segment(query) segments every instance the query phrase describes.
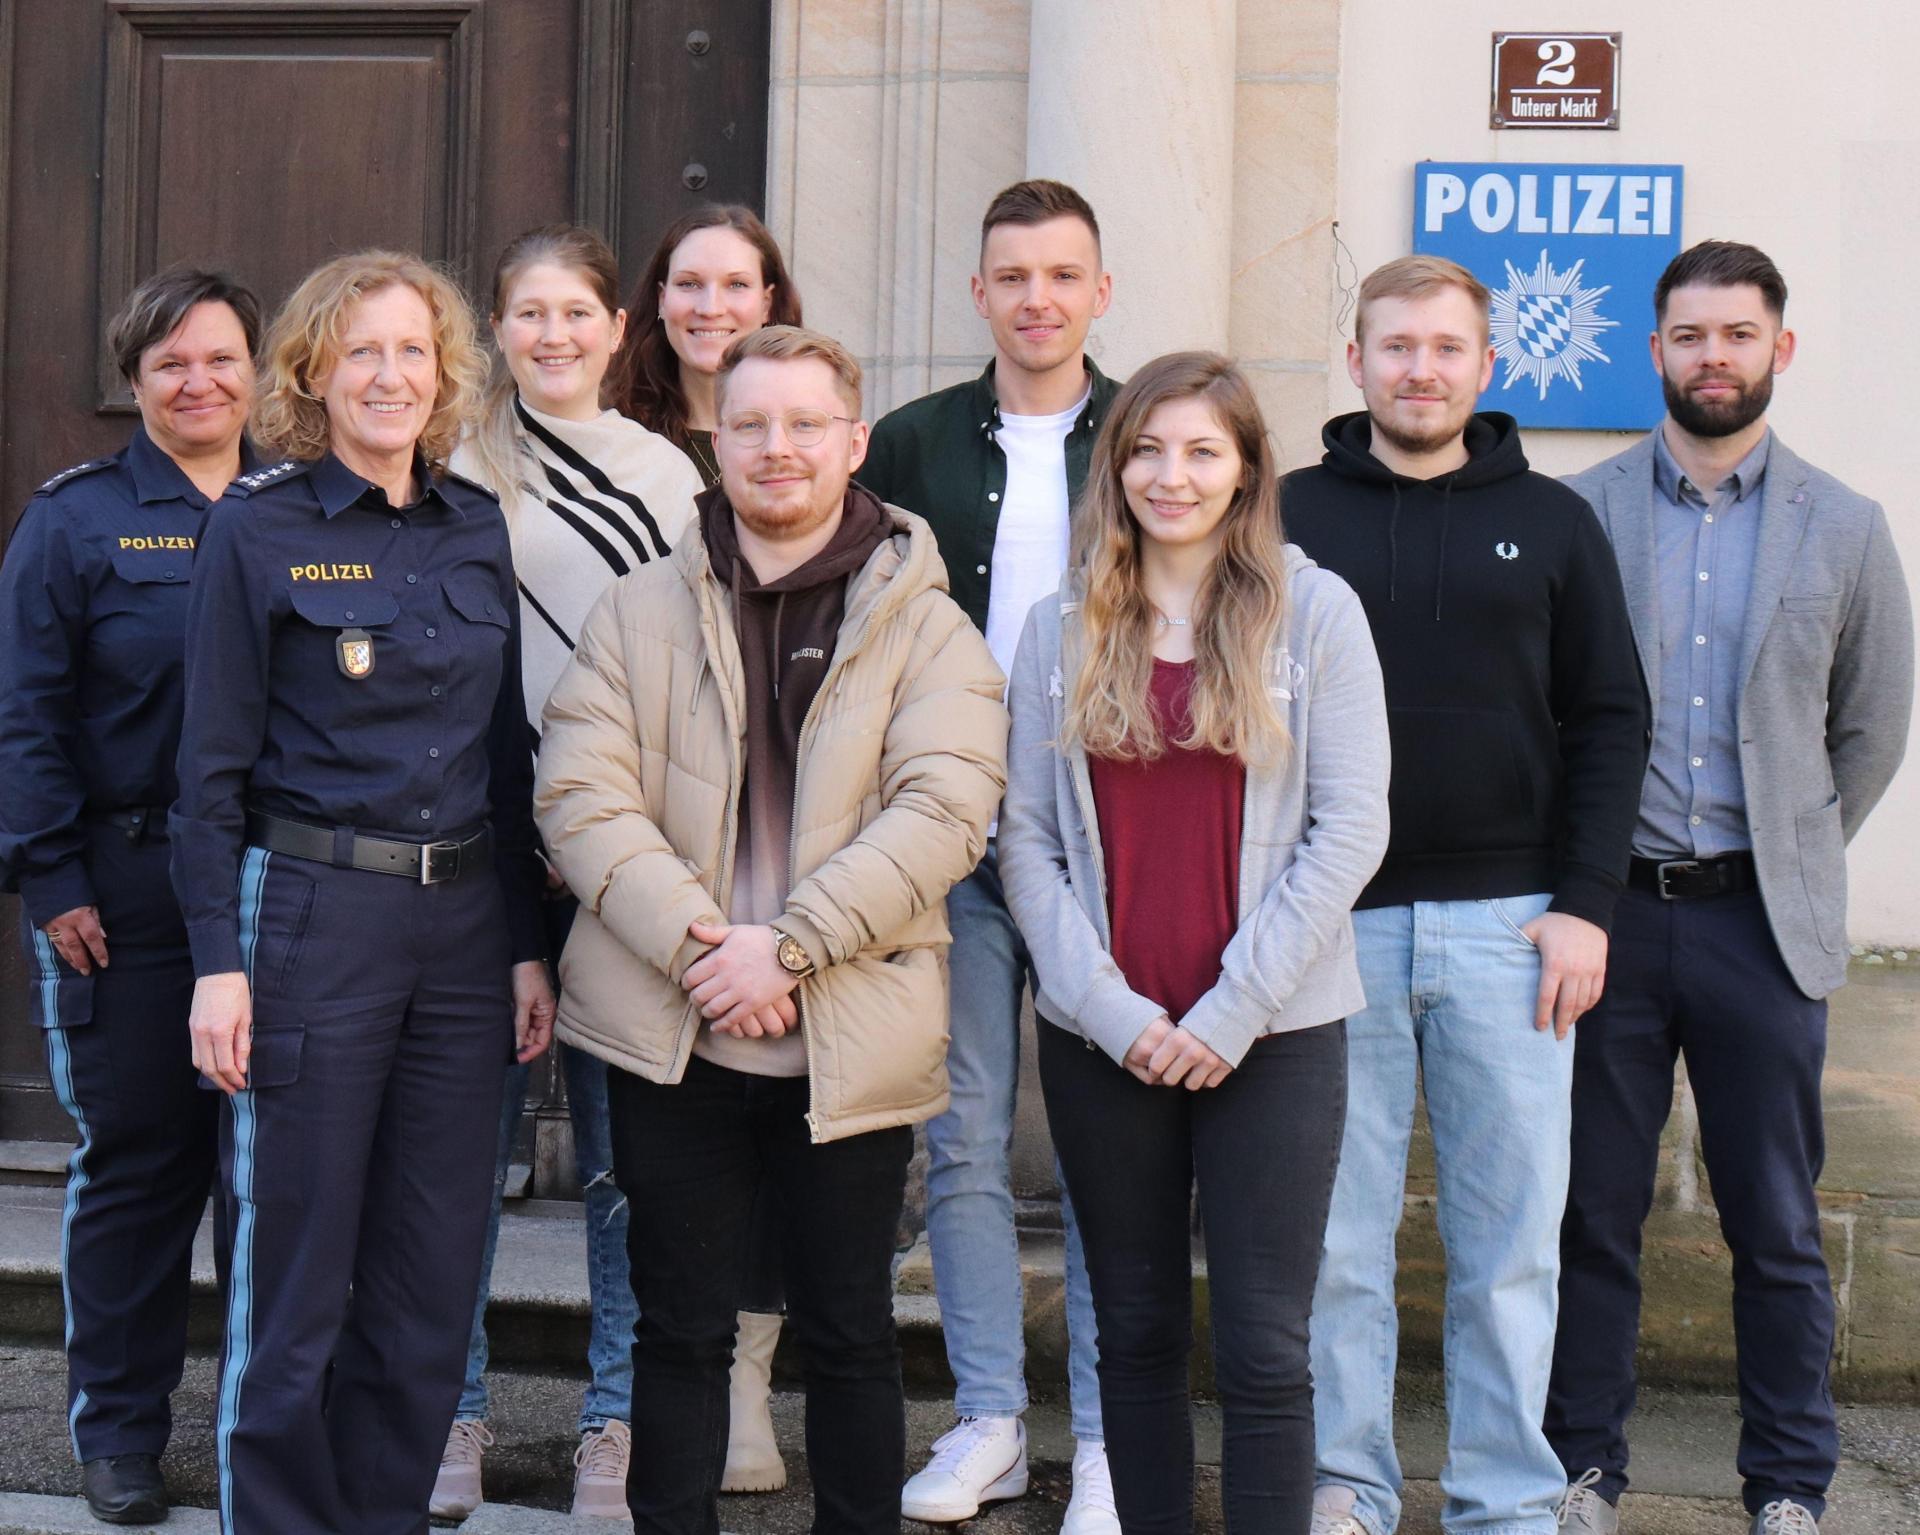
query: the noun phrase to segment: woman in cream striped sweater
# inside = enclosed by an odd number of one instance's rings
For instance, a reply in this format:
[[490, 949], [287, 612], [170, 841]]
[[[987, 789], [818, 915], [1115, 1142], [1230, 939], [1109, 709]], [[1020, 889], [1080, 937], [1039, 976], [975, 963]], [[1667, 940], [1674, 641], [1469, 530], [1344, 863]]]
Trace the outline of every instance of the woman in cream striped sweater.
[[[690, 520], [701, 480], [687, 457], [666, 439], [600, 403], [608, 366], [625, 336], [616, 259], [600, 235], [576, 226], [554, 225], [524, 233], [504, 250], [494, 270], [490, 317], [500, 360], [482, 423], [454, 455], [452, 469], [497, 494], [507, 520], [520, 592], [524, 692], [536, 740], [544, 700], [566, 664], [587, 614], [613, 579], [667, 554]], [[587, 1204], [586, 1234], [591, 1300], [590, 1381], [580, 1413], [574, 1515], [625, 1518], [635, 1304], [628, 1276], [625, 1205], [612, 1181], [605, 1063], [562, 1048], [577, 1165]], [[463, 1518], [481, 1502], [481, 1454], [488, 1444], [484, 1313], [506, 1165], [524, 1094], [526, 1068], [509, 1085], [499, 1144], [494, 1217], [472, 1331], [466, 1382], [430, 1506], [435, 1517]], [[550, 875], [548, 952], [560, 955], [576, 903]]]

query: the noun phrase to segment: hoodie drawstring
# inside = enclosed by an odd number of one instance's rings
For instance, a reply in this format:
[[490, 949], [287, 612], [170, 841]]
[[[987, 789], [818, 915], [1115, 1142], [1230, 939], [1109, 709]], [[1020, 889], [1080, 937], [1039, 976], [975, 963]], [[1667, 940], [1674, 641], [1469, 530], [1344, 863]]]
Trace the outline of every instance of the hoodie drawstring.
[[780, 695], [781, 649], [780, 635], [786, 595], [786, 591], [781, 591], [777, 596], [772, 634], [771, 676], [773, 697], [776, 703]]
[[1397, 602], [1397, 527], [1401, 506], [1401, 494], [1398, 482], [1393, 482], [1392, 487], [1392, 505], [1389, 527], [1390, 572], [1389, 581], [1389, 603]]
[[1442, 603], [1448, 535], [1450, 520], [1450, 503], [1454, 480], [1453, 475], [1448, 475], [1443, 491], [1441, 528], [1439, 538], [1435, 585], [1434, 620], [1439, 623], [1442, 613]]

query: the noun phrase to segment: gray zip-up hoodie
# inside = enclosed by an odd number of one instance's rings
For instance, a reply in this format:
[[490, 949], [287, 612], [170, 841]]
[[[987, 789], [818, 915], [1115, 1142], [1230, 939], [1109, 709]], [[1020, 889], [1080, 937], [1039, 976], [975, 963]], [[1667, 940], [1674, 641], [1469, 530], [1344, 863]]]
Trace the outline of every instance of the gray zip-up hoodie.
[[[1221, 978], [1181, 1021], [1183, 1027], [1235, 1066], [1259, 1036], [1333, 1022], [1364, 1007], [1351, 920], [1351, 905], [1377, 869], [1387, 847], [1390, 752], [1382, 679], [1366, 616], [1350, 587], [1288, 544], [1288, 610], [1269, 657], [1269, 688], [1290, 731], [1292, 748], [1271, 766], [1247, 768], [1239, 868], [1239, 928], [1222, 957]], [[1039, 979], [1037, 1009], [1043, 1018], [1097, 1045], [1117, 1062], [1164, 1009], [1131, 990], [1111, 953], [1103, 854], [1084, 749], [1059, 749], [1067, 681], [1078, 665], [1083, 641], [1071, 575], [1059, 594], [1034, 605], [1018, 648], [1008, 695], [1012, 722], [1008, 785], [999, 823], [999, 869], [1010, 910], [1026, 941]]]

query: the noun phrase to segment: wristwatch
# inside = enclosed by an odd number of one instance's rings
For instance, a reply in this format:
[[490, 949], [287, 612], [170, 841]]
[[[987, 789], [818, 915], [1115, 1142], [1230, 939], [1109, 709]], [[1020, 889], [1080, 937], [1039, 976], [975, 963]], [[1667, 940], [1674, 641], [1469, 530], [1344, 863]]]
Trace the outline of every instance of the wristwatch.
[[815, 965], [802, 944], [790, 934], [780, 932], [776, 948], [776, 957], [783, 968], [797, 979], [805, 979], [814, 972]]

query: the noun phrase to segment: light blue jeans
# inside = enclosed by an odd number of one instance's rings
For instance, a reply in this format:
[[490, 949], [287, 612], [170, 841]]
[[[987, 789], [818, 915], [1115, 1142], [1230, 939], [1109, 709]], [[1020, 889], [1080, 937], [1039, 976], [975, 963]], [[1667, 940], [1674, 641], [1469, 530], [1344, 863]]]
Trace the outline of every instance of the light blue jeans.
[[1559, 1231], [1568, 1186], [1573, 1036], [1562, 1042], [1532, 1026], [1540, 972], [1538, 953], [1519, 929], [1548, 908], [1548, 895], [1440, 902], [1357, 911], [1354, 922], [1367, 1007], [1348, 1021], [1348, 1112], [1311, 1321], [1318, 1483], [1349, 1486], [1358, 1495], [1354, 1514], [1375, 1535], [1392, 1535], [1400, 1517], [1402, 1476], [1393, 1441], [1393, 1401], [1397, 1351], [1395, 1251], [1418, 1082], [1424, 1090], [1437, 1163], [1438, 1222], [1446, 1257], [1444, 1359], [1449, 1420], [1442, 1526], [1451, 1535], [1553, 1535], [1566, 1475], [1541, 1431], [1557, 1315]]
[[[949, 1365], [956, 1381], [956, 1413], [961, 1416], [1018, 1416], [1029, 1404], [1024, 1372], [1024, 1309], [1009, 1164], [1019, 1070], [1021, 1001], [1031, 968], [1027, 949], [1007, 910], [997, 871], [997, 852], [991, 845], [981, 865], [949, 893], [951, 1022], [948, 1061], [952, 1106], [928, 1124], [927, 1229]], [[1079, 1231], [1062, 1183], [1061, 1204], [1065, 1235], [1065, 1272], [1072, 1429], [1077, 1440], [1103, 1440], [1092, 1302]]]
[[[601, 1427], [609, 1420], [631, 1421], [632, 1351], [638, 1308], [629, 1279], [627, 1249], [628, 1207], [613, 1181], [607, 1088], [607, 1063], [564, 1044], [556, 1044], [564, 1073], [574, 1136], [576, 1167], [583, 1190], [591, 1313], [588, 1360], [591, 1376], [579, 1416], [578, 1431]], [[457, 1419], [478, 1420], [487, 1416], [489, 1401], [485, 1378], [489, 1350], [484, 1321], [499, 1230], [502, 1199], [514, 1131], [521, 1111], [529, 1069], [518, 1064], [510, 1070], [500, 1130], [491, 1216], [487, 1233], [479, 1292], [473, 1317], [465, 1382], [456, 1412]]]

